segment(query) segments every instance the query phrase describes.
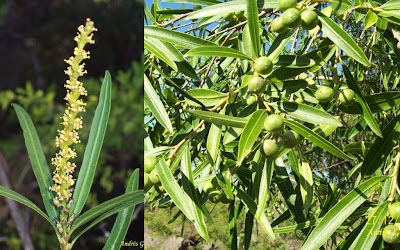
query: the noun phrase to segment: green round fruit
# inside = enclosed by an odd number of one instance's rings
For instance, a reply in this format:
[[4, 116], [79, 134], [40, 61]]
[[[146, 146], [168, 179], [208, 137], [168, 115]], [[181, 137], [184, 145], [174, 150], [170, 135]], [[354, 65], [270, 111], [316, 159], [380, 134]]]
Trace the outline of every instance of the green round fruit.
[[148, 173], [144, 173], [144, 190], [145, 194], [152, 186], [152, 183], [149, 177], [149, 174]]
[[271, 114], [273, 115], [269, 115], [265, 120], [264, 124], [264, 128], [269, 132], [273, 134], [275, 134], [280, 133], [284, 126], [284, 121], [282, 117], [280, 115], [276, 114]]
[[284, 25], [281, 17], [278, 17], [274, 19], [271, 23], [271, 30], [276, 33], [281, 34], [285, 32], [288, 28], [286, 25]]
[[301, 13], [301, 27], [302, 25], [303, 29], [310, 30], [314, 28], [318, 25], [318, 21], [319, 22], [317, 13], [311, 10], [307, 9]]
[[384, 241], [391, 244], [396, 243], [400, 241], [400, 232], [399, 228], [394, 225], [388, 225], [386, 226], [385, 226], [382, 232], [382, 237]]
[[253, 93], [260, 94], [265, 90], [265, 86], [266, 84], [264, 79], [260, 77], [256, 76], [255, 76], [251, 78], [248, 84], [248, 90]]
[[254, 68], [256, 72], [262, 75], [266, 75], [272, 71], [272, 67], [273, 67], [272, 61], [267, 57], [264, 56], [257, 58], [254, 63]]
[[324, 103], [328, 102], [333, 99], [334, 93], [333, 89], [327, 86], [322, 86], [318, 88], [318, 89], [315, 93], [315, 97], [317, 98], [319, 102]]
[[278, 6], [280, 10], [284, 11], [291, 8], [296, 8], [297, 2], [297, 0], [278, 0]]
[[300, 104], [303, 103], [304, 103], [304, 99], [301, 97], [299, 97], [295, 99], [295, 102]]
[[293, 130], [289, 130], [284, 133], [282, 138], [283, 146], [286, 148], [292, 148], [296, 146], [299, 142], [300, 141], [300, 137], [298, 133], [297, 132]]
[[299, 26], [301, 22], [301, 14], [299, 10], [295, 8], [289, 8], [291, 9], [287, 9], [281, 16], [283, 24], [290, 28], [295, 28]]
[[343, 106], [349, 106], [354, 103], [355, 99], [355, 94], [353, 90], [349, 89], [345, 89], [341, 91], [339, 95], [339, 100]]
[[156, 191], [160, 194], [164, 194], [166, 192], [164, 187], [163, 187], [162, 183], [159, 183], [154, 185]]
[[144, 172], [149, 174], [155, 167], [158, 162], [158, 159], [154, 156], [148, 156], [144, 158]]
[[257, 101], [257, 97], [255, 96], [248, 96], [246, 100], [247, 105], [250, 105], [256, 102]]
[[149, 177], [151, 182], [154, 184], [160, 183], [160, 178], [156, 170], [157, 169], [153, 169], [150, 174]]
[[232, 21], [233, 19], [234, 13], [230, 12], [231, 13], [225, 13], [223, 16], [224, 20], [228, 21]]
[[268, 158], [274, 158], [279, 151], [279, 148], [275, 140], [268, 139], [263, 142], [262, 149], [263, 154]]
[[212, 180], [209, 180], [205, 182], [203, 186], [203, 191], [207, 193], [209, 193], [213, 190], [215, 189], [213, 183], [212, 185]]
[[397, 221], [400, 221], [400, 202], [396, 202], [392, 204], [391, 204], [389, 208], [389, 213], [392, 218]]
[[307, 78], [305, 79], [307, 82], [308, 86], [314, 85], [315, 83], [315, 81], [311, 78]]
[[222, 194], [221, 191], [217, 190], [213, 190], [215, 191], [211, 191], [208, 196], [210, 201], [214, 203], [216, 203], [220, 202], [222, 197], [221, 198]]

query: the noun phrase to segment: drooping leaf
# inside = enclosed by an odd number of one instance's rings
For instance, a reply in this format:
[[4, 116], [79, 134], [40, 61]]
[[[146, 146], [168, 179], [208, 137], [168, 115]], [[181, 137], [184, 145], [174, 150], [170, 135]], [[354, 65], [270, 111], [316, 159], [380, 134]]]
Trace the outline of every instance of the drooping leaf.
[[[219, 151], [219, 147], [221, 140], [222, 129], [220, 125], [211, 124], [211, 127], [210, 127], [206, 145], [207, 150], [207, 154], [209, 157], [209, 162], [214, 166], [216, 165], [216, 161]], [[225, 109], [220, 110], [220, 114], [224, 114], [225, 113]]]
[[304, 161], [303, 160], [299, 166], [300, 189], [304, 206], [304, 210], [307, 211], [311, 205], [313, 198], [313, 178], [310, 166], [307, 162]]
[[248, 119], [219, 114], [214, 112], [205, 111], [199, 110], [188, 110], [189, 113], [195, 117], [217, 125], [224, 125], [232, 127], [244, 128], [246, 126]]
[[266, 55], [273, 61], [278, 58], [280, 54], [284, 49], [287, 44], [292, 38], [293, 34], [294, 34], [296, 29], [290, 29], [285, 32], [281, 34], [279, 34], [271, 45]]
[[197, 47], [190, 50], [186, 53], [186, 56], [211, 56], [230, 57], [242, 59], [246, 59], [251, 60], [251, 58], [240, 52], [239, 51], [232, 48], [220, 46], [200, 46], [202, 47]]
[[[223, 93], [208, 89], [191, 89], [187, 91], [188, 94], [202, 103], [207, 107], [212, 107], [216, 105], [221, 103], [227, 97], [227, 93]], [[187, 98], [185, 98], [185, 101], [190, 105], [200, 107], [199, 103], [194, 102]]]
[[250, 42], [251, 42], [252, 56], [253, 60], [259, 56], [260, 48], [260, 39], [259, 28], [258, 11], [257, 0], [247, 0], [246, 12], [247, 16], [249, 31], [251, 39]]
[[312, 59], [305, 57], [289, 55], [280, 55], [274, 65], [285, 66], [289, 68], [304, 68], [311, 67], [315, 65], [315, 61]]

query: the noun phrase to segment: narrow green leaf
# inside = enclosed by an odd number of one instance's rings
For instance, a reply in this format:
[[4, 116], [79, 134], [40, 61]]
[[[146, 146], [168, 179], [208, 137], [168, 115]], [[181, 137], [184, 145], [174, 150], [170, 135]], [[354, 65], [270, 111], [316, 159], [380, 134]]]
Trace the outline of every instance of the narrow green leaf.
[[[213, 106], [220, 104], [227, 97], [227, 93], [223, 93], [215, 91], [216, 90], [206, 89], [202, 89], [198, 88], [200, 89], [191, 89], [187, 91], [187, 93], [207, 107], [215, 107]], [[199, 103], [194, 102], [187, 98], [185, 98], [185, 101], [190, 105], [200, 107]]]
[[215, 43], [210, 42], [202, 39], [198, 37], [190, 35], [184, 33], [163, 28], [159, 27], [151, 26], [144, 26], [144, 36], [147, 37], [151, 37], [156, 38], [163, 41], [178, 45], [180, 47], [190, 49], [195, 48], [199, 46], [215, 46]]
[[274, 63], [275, 65], [284, 66], [291, 68], [298, 68], [311, 67], [315, 65], [315, 61], [312, 59], [305, 57], [290, 55], [283, 55], [279, 56], [277, 61]]
[[194, 222], [194, 218], [193, 211], [186, 206], [189, 202], [187, 197], [175, 179], [163, 158], [161, 158], [156, 166], [156, 170], [160, 177], [161, 182], [164, 188], [175, 204], [191, 222]]
[[163, 127], [173, 133], [173, 129], [172, 124], [166, 111], [163, 104], [159, 98], [156, 92], [148, 79], [146, 75], [144, 75], [144, 88], [145, 92], [144, 101], [146, 105], [147, 105], [154, 116], [157, 120]]
[[[143, 190], [137, 190], [139, 191], [134, 191], [121, 195], [110, 200], [104, 202], [92, 208], [81, 215], [75, 220], [71, 228], [70, 232], [71, 234], [78, 228], [82, 226], [86, 223], [98, 217], [111, 211], [116, 214], [117, 210], [115, 208], [119, 207], [119, 211], [123, 209], [143, 202], [144, 200], [144, 194]], [[108, 214], [109, 216], [112, 214]]]
[[388, 1], [379, 7], [382, 9], [387, 10], [396, 10], [400, 9], [400, 0], [390, 0], [392, 1]]
[[392, 151], [393, 147], [396, 145], [397, 141], [400, 137], [400, 116], [396, 116], [383, 130], [383, 138], [378, 138], [376, 139], [366, 155], [361, 168], [361, 173], [364, 175], [369, 175], [373, 174], [376, 170], [382, 166]]
[[249, 57], [237, 50], [232, 48], [220, 46], [200, 46], [202, 47], [197, 47], [192, 49], [187, 52], [185, 56], [211, 56], [230, 57], [242, 59], [246, 59], [251, 60], [251, 58]]
[[35, 204], [27, 198], [20, 194], [12, 190], [0, 185], [0, 195], [8, 198], [18, 202], [32, 209], [38, 213], [50, 223], [56, 231], [56, 228], [54, 224], [48, 216]]
[[249, 119], [236, 117], [226, 115], [222, 115], [214, 112], [198, 110], [188, 110], [188, 111], [191, 115], [195, 117], [217, 125], [224, 125], [232, 127], [244, 128], [246, 125]]
[[347, 0], [330, 0], [330, 2], [333, 12], [337, 15], [341, 15], [348, 11], [352, 10], [354, 8], [352, 4]]
[[259, 56], [260, 48], [260, 39], [259, 28], [258, 11], [257, 0], [247, 0], [246, 12], [247, 16], [249, 30], [251, 39], [252, 56], [253, 60]]
[[252, 115], [248, 121], [242, 133], [240, 140], [239, 139], [238, 156], [237, 165], [240, 166], [245, 157], [251, 150], [254, 144], [263, 128], [264, 122], [265, 119], [267, 115], [266, 116], [265, 110], [256, 110]]
[[146, 150], [145, 149], [144, 156], [144, 157], [151, 156], [157, 156], [163, 154], [167, 151], [171, 149], [172, 149], [172, 147], [166, 146], [162, 146], [154, 148], [153, 148]]
[[[216, 160], [219, 152], [219, 148], [221, 140], [222, 129], [220, 125], [211, 124], [208, 135], [206, 145], [207, 150], [207, 154], [209, 157], [209, 161], [211, 165], [216, 166]], [[222, 109], [220, 113], [220, 114], [224, 114], [226, 109]]]
[[324, 138], [303, 125], [291, 120], [285, 119], [285, 123], [290, 127], [303, 136], [307, 139], [314, 143], [316, 145], [334, 155], [346, 160], [352, 160], [354, 159], [347, 155], [334, 145], [330, 142], [325, 139]]
[[165, 0], [164, 2], [182, 3], [186, 3], [196, 5], [207, 6], [214, 5], [220, 3], [220, 1], [216, 0]]
[[348, 55], [357, 61], [366, 66], [371, 66], [367, 58], [361, 49], [353, 39], [337, 24], [329, 17], [326, 16], [320, 12], [316, 11], [320, 20], [322, 24], [322, 32], [332, 41], [337, 45]]
[[70, 211], [70, 215], [74, 214], [78, 216], [86, 202], [93, 180], [97, 163], [98, 161], [105, 134], [109, 116], [111, 105], [111, 78], [110, 74], [107, 70], [102, 85], [99, 100], [92, 123], [88, 140], [83, 158], [81, 170], [80, 169], [73, 196], [74, 201]]
[[305, 249], [310, 250], [315, 249], [319, 249], [346, 219], [377, 189], [379, 183], [387, 178], [387, 176], [377, 176], [368, 180], [361, 184], [351, 191], [343, 198], [333, 207], [328, 211], [311, 233], [303, 245], [301, 249]]
[[366, 224], [353, 243], [350, 247], [349, 250], [367, 249], [371, 249], [378, 235], [378, 233], [373, 233], [375, 232], [379, 232], [381, 227], [383, 223], [386, 219], [388, 212], [388, 206], [390, 202], [391, 201], [386, 201], [379, 206], [371, 216], [367, 216], [367, 219], [373, 218], [373, 220], [367, 222]]
[[51, 174], [46, 161], [39, 138], [33, 123], [28, 114], [22, 107], [16, 104], [12, 104], [15, 110], [21, 127], [23, 131], [25, 142], [32, 168], [39, 186], [42, 198], [46, 211], [50, 218], [50, 222], [54, 227], [54, 221], [58, 216], [59, 212], [55, 205], [54, 206], [53, 200], [56, 196], [54, 192], [53, 192], [48, 189], [54, 185]]
[[[110, 233], [109, 237], [103, 249], [108, 250], [120, 249], [122, 240], [123, 242], [127, 233], [131, 220], [131, 218], [135, 208], [135, 205], [125, 209], [119, 212], [112, 229]], [[138, 190], [139, 180], [139, 169], [137, 168], [132, 174], [129, 180], [125, 193], [127, 193]]]
[[293, 34], [295, 33], [296, 29], [289, 29], [284, 33], [277, 36], [274, 41], [271, 45], [266, 55], [273, 61], [274, 61], [278, 58], [280, 54], [284, 49], [287, 44], [292, 38]]
[[346, 77], [349, 88], [350, 88], [357, 94], [356, 101], [361, 105], [363, 113], [363, 115], [368, 125], [374, 133], [380, 137], [382, 137], [382, 133], [380, 129], [378, 124], [374, 118], [372, 113], [361, 92], [355, 80], [347, 67], [344, 62], [340, 63], [342, 64], [344, 74]]
[[304, 210], [307, 211], [311, 205], [313, 198], [313, 179], [311, 169], [308, 163], [303, 161], [299, 166], [300, 189], [304, 206]]
[[319, 124], [337, 126], [342, 126], [342, 124], [333, 116], [321, 110], [304, 104], [300, 104], [293, 102], [279, 102], [277, 103], [270, 103], [269, 105], [276, 108], [280, 111], [300, 120], [308, 122], [314, 124]]
[[[389, 110], [393, 108], [398, 106], [400, 102], [400, 91], [391, 91], [387, 92], [383, 92], [369, 95], [363, 96], [366, 102], [372, 113], [378, 113]], [[348, 106], [344, 106], [342, 105], [338, 107], [344, 112], [352, 114], [362, 114], [362, 110], [361, 106], [357, 103], [353, 103], [352, 105]]]
[[177, 62], [177, 58], [173, 58], [175, 57], [173, 53], [171, 53], [166, 47], [164, 42], [163, 44], [160, 40], [153, 38], [149, 37], [145, 37], [144, 40], [144, 44], [145, 48], [154, 54], [160, 59], [166, 63], [173, 69], [176, 71], [178, 70], [177, 66], [175, 62], [176, 60]]
[[[369, 150], [369, 148], [374, 144], [370, 142], [360, 141], [358, 142], [351, 143], [347, 145], [343, 148], [343, 151], [348, 153], [355, 154], [363, 154], [363, 152], [362, 147]], [[363, 146], [362, 145], [363, 143]]]
[[278, 228], [275, 228], [273, 229], [274, 233], [285, 233], [294, 232], [294, 231], [303, 229], [318, 225], [320, 220], [320, 219], [318, 220], [312, 220], [300, 223], [290, 226]]
[[270, 160], [266, 159], [263, 167], [262, 172], [259, 189], [258, 196], [258, 201], [257, 208], [255, 216], [257, 218], [261, 218], [261, 216], [264, 212], [265, 207], [268, 199], [269, 197], [269, 191], [270, 191], [269, 187], [271, 183], [272, 176], [274, 168], [273, 160]]
[[202, 210], [201, 209], [200, 203], [198, 199], [198, 192], [194, 184], [189, 146], [188, 143], [184, 149], [183, 156], [181, 162], [181, 167], [183, 187], [189, 198], [189, 202], [185, 205], [191, 209], [194, 216], [194, 224], [197, 231], [205, 240], [209, 241], [209, 237]]
[[[237, 195], [241, 202], [246, 205], [246, 207], [250, 210], [253, 215], [256, 215], [257, 209], [257, 207], [255, 203], [250, 196], [241, 190], [240, 189], [236, 189]], [[265, 214], [266, 213], [261, 213], [259, 217], [255, 216], [257, 220], [260, 224], [269, 237], [271, 237], [274, 241], [275, 237], [275, 236], [272, 229], [270, 224]]]
[[[316, 127], [312, 130], [312, 131], [323, 137], [326, 137], [333, 133], [337, 128], [337, 126], [333, 125], [321, 125]], [[344, 152], [346, 152], [345, 150]]]

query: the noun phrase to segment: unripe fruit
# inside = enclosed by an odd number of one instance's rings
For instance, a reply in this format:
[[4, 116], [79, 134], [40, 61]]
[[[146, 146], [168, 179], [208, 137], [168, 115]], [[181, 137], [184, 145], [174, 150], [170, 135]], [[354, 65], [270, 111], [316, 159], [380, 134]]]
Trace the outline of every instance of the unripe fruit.
[[281, 17], [278, 17], [274, 19], [271, 23], [271, 30], [276, 33], [281, 34], [285, 32], [288, 28], [283, 22]]
[[310, 30], [314, 28], [318, 25], [318, 21], [319, 22], [317, 13], [311, 10], [307, 9], [301, 13], [301, 27], [302, 25], [303, 29]]
[[254, 68], [256, 72], [262, 75], [265, 75], [271, 72], [272, 70], [273, 65], [271, 60], [267, 57], [264, 56], [257, 58], [254, 63]]
[[318, 89], [315, 93], [315, 97], [317, 98], [319, 102], [324, 103], [328, 102], [333, 99], [334, 93], [333, 89], [327, 86], [322, 86], [318, 88]]
[[153, 169], [150, 174], [149, 177], [151, 182], [154, 184], [160, 183], [160, 179], [158, 174], [156, 170], [157, 169]]
[[274, 158], [277, 154], [279, 152], [279, 148], [275, 140], [268, 139], [263, 142], [262, 149], [263, 154], [268, 158]]
[[291, 9], [287, 9], [281, 16], [283, 24], [290, 28], [295, 28], [299, 26], [301, 22], [301, 14], [299, 10], [295, 8], [289, 8]]
[[400, 202], [395, 202], [397, 203], [393, 203], [389, 208], [389, 213], [392, 218], [397, 221], [400, 221]]
[[355, 98], [355, 94], [353, 90], [349, 89], [344, 89], [339, 95], [339, 100], [343, 106], [349, 106], [354, 103]]
[[297, 0], [278, 0], [278, 6], [280, 10], [284, 11], [291, 8], [295, 8], [297, 4]]
[[382, 237], [384, 241], [391, 244], [396, 243], [400, 241], [400, 232], [399, 228], [398, 228], [394, 225], [389, 225], [385, 226], [382, 232]]
[[283, 136], [283, 146], [286, 148], [292, 148], [296, 146], [299, 142], [300, 141], [300, 137], [298, 133], [297, 132], [293, 130], [288, 130], [290, 131], [285, 132]]
[[255, 76], [251, 78], [248, 84], [248, 89], [250, 92], [259, 94], [263, 92], [265, 90], [265, 86], [266, 84], [263, 78], [256, 76]]
[[159, 183], [154, 185], [156, 191], [160, 194], [164, 194], [166, 192], [164, 187], [163, 187], [162, 183]]
[[299, 97], [295, 99], [295, 102], [300, 104], [304, 102], [304, 99], [301, 97]]
[[205, 182], [203, 186], [203, 191], [207, 193], [209, 193], [213, 190], [215, 189], [213, 185], [211, 180], [209, 180]]
[[230, 12], [232, 13], [225, 13], [223, 16], [224, 20], [229, 21], [233, 20], [234, 13]]
[[155, 167], [158, 162], [158, 159], [154, 156], [148, 156], [144, 158], [144, 172], [146, 173], [150, 173]]
[[152, 182], [150, 180], [149, 175], [148, 173], [144, 173], [144, 192], [146, 193], [152, 186]]
[[246, 100], [247, 105], [250, 105], [256, 102], [257, 101], [257, 97], [255, 96], [248, 96]]
[[273, 134], [275, 134], [280, 133], [284, 126], [284, 122], [283, 118], [280, 115], [274, 114], [270, 115], [265, 119], [264, 125], [264, 128], [269, 132]]
[[221, 191], [217, 190], [213, 190], [215, 191], [211, 191], [208, 196], [210, 201], [214, 203], [217, 203], [221, 201], [221, 197], [222, 195]]

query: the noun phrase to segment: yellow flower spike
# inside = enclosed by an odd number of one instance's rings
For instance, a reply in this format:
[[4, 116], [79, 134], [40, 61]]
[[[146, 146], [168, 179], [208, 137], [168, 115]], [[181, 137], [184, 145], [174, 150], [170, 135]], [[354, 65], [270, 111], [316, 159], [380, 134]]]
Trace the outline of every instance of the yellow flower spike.
[[[70, 146], [81, 142], [77, 131], [82, 128], [82, 118], [77, 116], [79, 112], [85, 112], [85, 107], [86, 103], [79, 97], [83, 96], [87, 96], [87, 92], [82, 83], [77, 79], [87, 73], [84, 67], [82, 60], [90, 58], [90, 53], [82, 48], [88, 43], [93, 44], [94, 42], [92, 33], [97, 30], [91, 20], [87, 18], [85, 26], [82, 25], [78, 27], [78, 34], [74, 39], [78, 45], [74, 48], [73, 55], [64, 61], [69, 65], [64, 72], [70, 77], [63, 86], [67, 89], [67, 93], [64, 99], [67, 101], [67, 107], [62, 118], [61, 124], [65, 127], [61, 130], [58, 130], [58, 134], [55, 141], [56, 146], [61, 149], [52, 160], [52, 163], [56, 168], [53, 176], [54, 186], [49, 189], [57, 193], [56, 203], [61, 203], [65, 206], [71, 198], [73, 189], [72, 187], [75, 182], [72, 175], [77, 164], [68, 161], [76, 157], [76, 152]], [[65, 217], [62, 221], [65, 221]]]

